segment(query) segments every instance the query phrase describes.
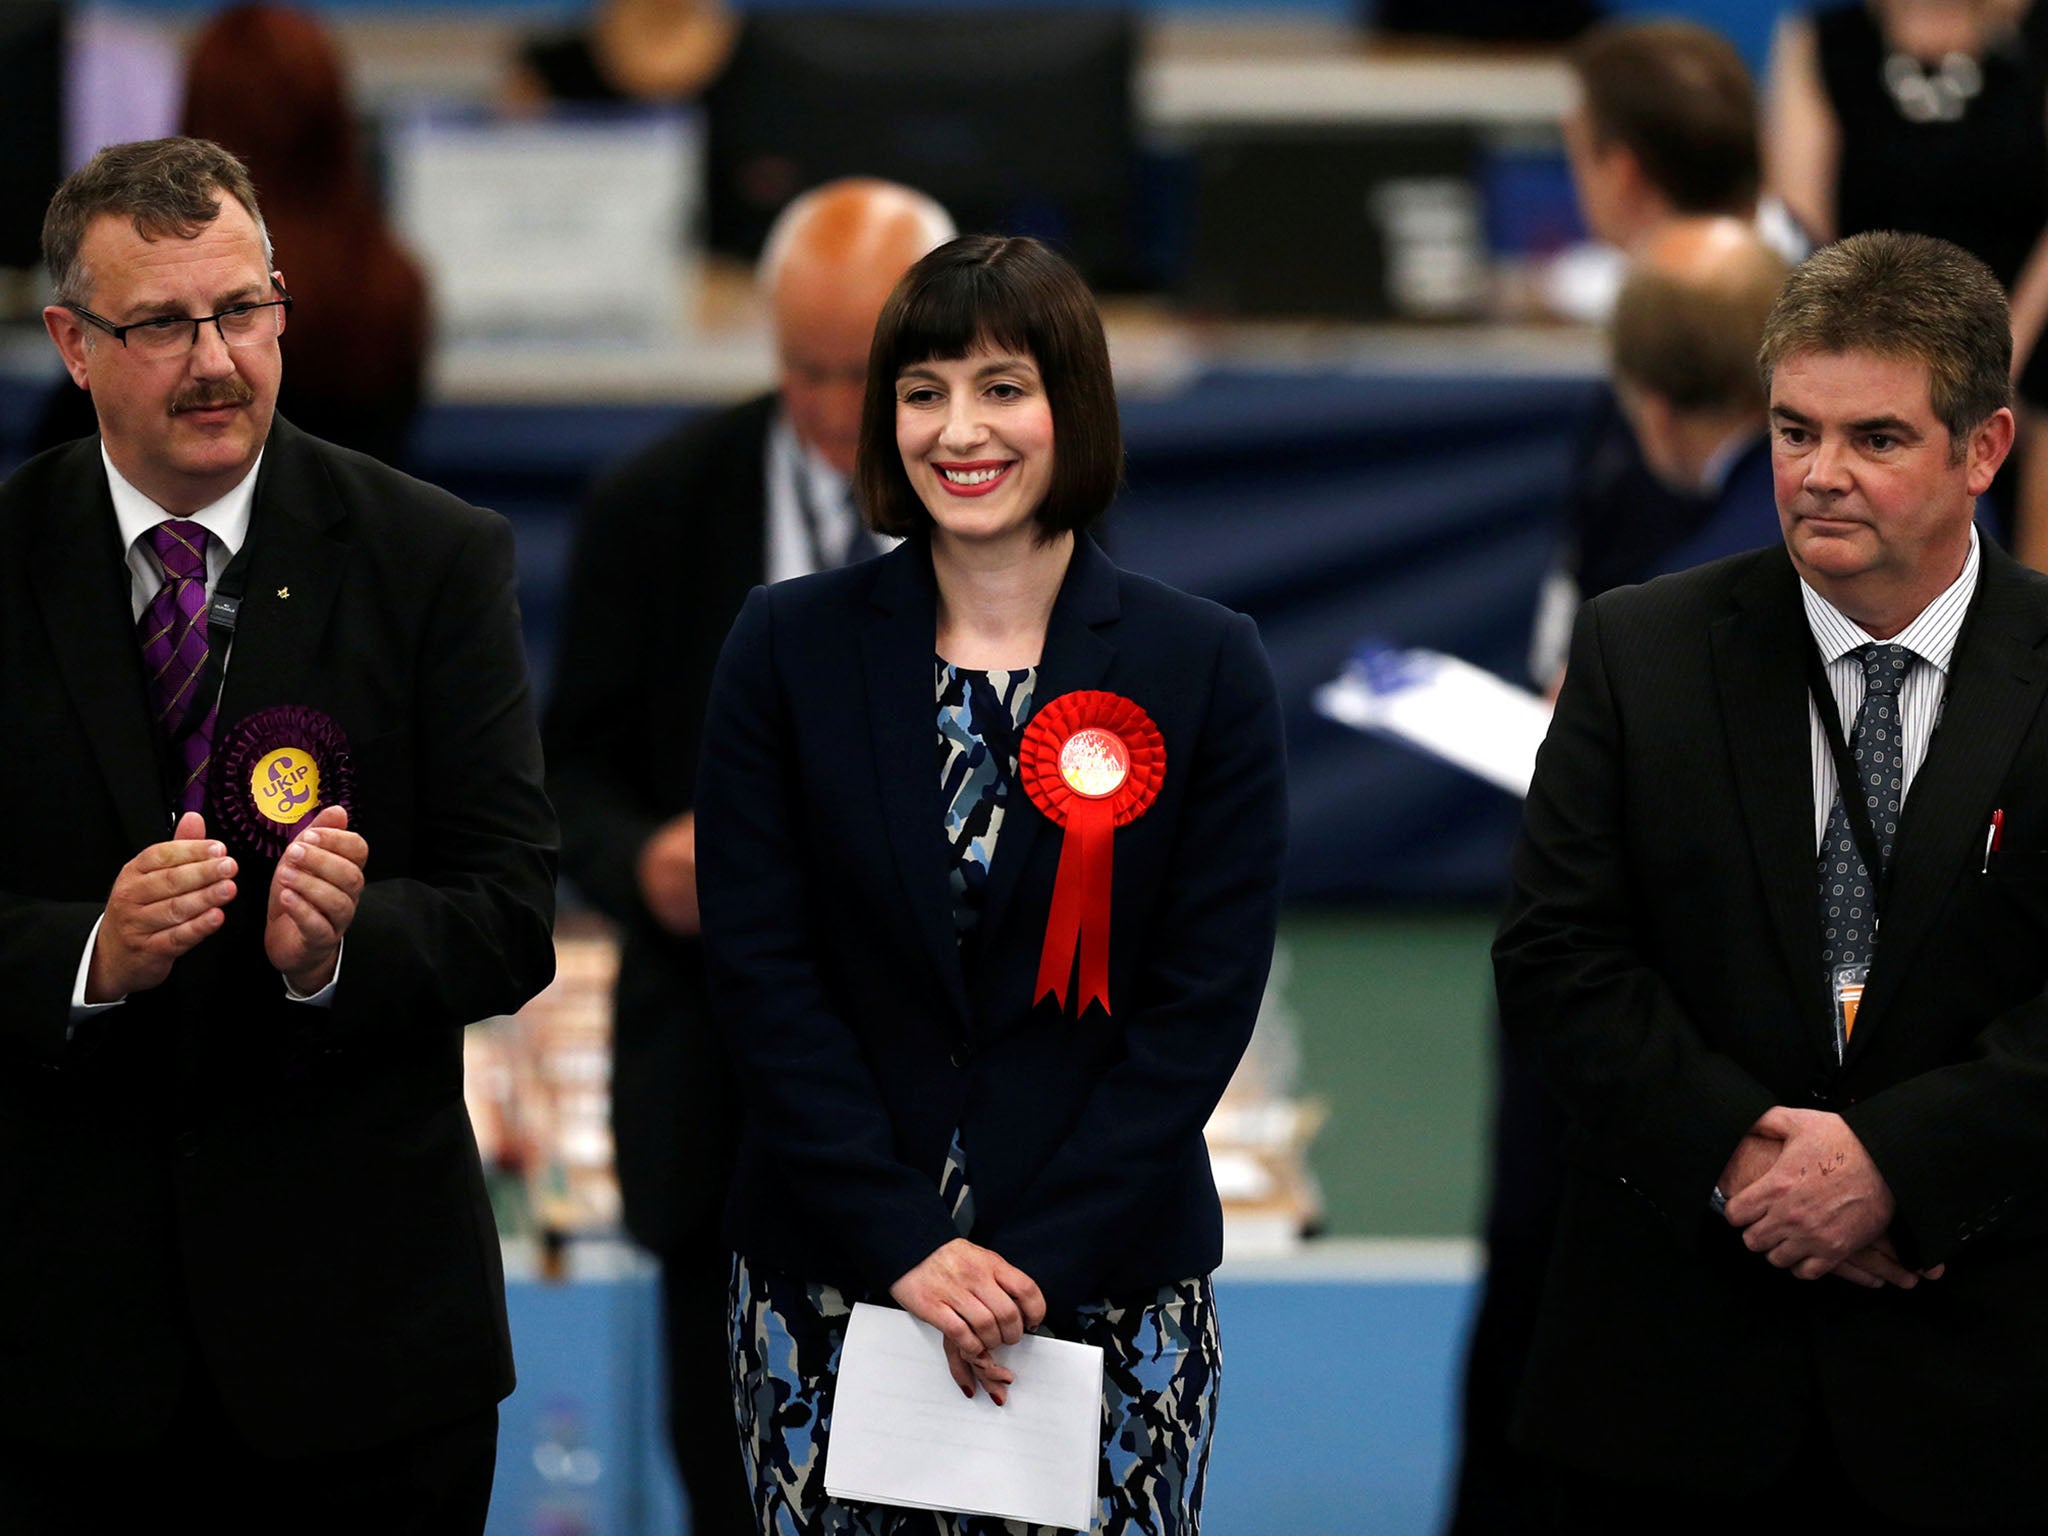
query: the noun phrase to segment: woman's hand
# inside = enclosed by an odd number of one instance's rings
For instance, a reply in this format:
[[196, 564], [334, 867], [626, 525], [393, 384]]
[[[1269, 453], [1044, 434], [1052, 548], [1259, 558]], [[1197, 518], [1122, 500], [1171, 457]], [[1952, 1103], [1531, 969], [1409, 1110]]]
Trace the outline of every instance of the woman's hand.
[[974, 1393], [974, 1384], [978, 1382], [988, 1393], [993, 1402], [999, 1407], [1005, 1405], [1008, 1386], [1014, 1382], [1014, 1374], [991, 1354], [963, 1355], [950, 1339], [943, 1341], [948, 1370], [965, 1395], [971, 1398]]
[[989, 1353], [1003, 1344], [1015, 1344], [1027, 1329], [1039, 1326], [1045, 1315], [1045, 1302], [1034, 1280], [993, 1251], [961, 1238], [942, 1245], [890, 1286], [890, 1295], [905, 1311], [940, 1330], [945, 1338], [948, 1369], [966, 1396], [973, 1397], [977, 1379], [983, 1382], [998, 1405], [1004, 1400], [1001, 1390], [1014, 1378]]

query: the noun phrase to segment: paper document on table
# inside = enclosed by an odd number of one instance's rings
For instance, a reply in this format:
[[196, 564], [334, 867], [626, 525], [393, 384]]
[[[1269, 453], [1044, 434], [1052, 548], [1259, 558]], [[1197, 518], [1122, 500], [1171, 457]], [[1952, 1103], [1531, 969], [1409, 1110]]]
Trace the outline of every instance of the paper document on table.
[[1089, 1530], [1096, 1514], [1098, 1464], [1101, 1452], [1102, 1350], [1029, 1334], [998, 1357], [1017, 1377], [999, 1409], [979, 1387], [973, 1399], [965, 1398], [948, 1373], [938, 1330], [893, 1307], [855, 1304], [841, 1353], [825, 1467], [825, 1491], [834, 1498], [984, 1515], [1073, 1530]]
[[1552, 709], [1547, 701], [1457, 657], [1426, 650], [1398, 650], [1373, 643], [1360, 648], [1342, 675], [1316, 691], [1315, 706], [1321, 714], [1354, 728], [1393, 736], [1523, 798], [1527, 796], [1537, 753], [1549, 725]]

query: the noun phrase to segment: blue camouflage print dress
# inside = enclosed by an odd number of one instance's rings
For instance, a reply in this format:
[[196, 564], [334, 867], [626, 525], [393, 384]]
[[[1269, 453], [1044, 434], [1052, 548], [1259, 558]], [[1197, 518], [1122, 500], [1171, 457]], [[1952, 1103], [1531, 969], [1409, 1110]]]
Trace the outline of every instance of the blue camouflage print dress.
[[[944, 1514], [828, 1498], [823, 1488], [833, 1386], [851, 1305], [862, 1298], [749, 1265], [736, 1255], [729, 1295], [736, 1415], [759, 1528], [767, 1536], [1036, 1536], [1051, 1529], [987, 1517]], [[1039, 1331], [1102, 1348], [1104, 1356], [1103, 1446], [1095, 1529], [1109, 1536], [1197, 1536], [1216, 1402], [1220, 1352], [1212, 1285], [1204, 1275], [1166, 1286], [1151, 1294], [1088, 1304]], [[1036, 670], [978, 672], [935, 662], [939, 763], [957, 936], [964, 938], [976, 924], [1015, 772], [1018, 740], [1030, 710]], [[974, 1213], [967, 1154], [957, 1132], [938, 1182], [961, 1234], [972, 1236]]]

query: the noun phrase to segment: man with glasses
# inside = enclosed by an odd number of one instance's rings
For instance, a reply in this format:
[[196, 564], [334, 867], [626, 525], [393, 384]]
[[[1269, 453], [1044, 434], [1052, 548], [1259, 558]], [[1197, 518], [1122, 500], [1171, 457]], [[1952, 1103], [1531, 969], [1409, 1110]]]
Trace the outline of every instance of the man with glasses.
[[461, 1093], [461, 1026], [518, 1007], [552, 975], [553, 818], [543, 795], [504, 523], [356, 454], [307, 438], [274, 414], [290, 302], [244, 167], [206, 141], [172, 139], [107, 148], [59, 188], [44, 222], [44, 251], [58, 299], [43, 315], [70, 377], [92, 395], [101, 433], [31, 460], [0, 491], [0, 693], [14, 750], [0, 755], [0, 997], [0, 1526], [19, 1533], [138, 1530], [190, 1509], [224, 1530], [481, 1532], [495, 1460], [496, 1403], [513, 1385], [497, 1247]]

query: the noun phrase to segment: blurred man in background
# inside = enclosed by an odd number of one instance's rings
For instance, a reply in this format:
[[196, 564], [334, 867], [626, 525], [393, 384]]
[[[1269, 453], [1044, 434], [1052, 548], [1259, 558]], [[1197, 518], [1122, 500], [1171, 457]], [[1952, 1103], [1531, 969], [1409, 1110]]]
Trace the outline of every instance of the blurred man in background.
[[[1720, 215], [1754, 222], [1758, 215], [1761, 164], [1755, 88], [1738, 53], [1724, 37], [1695, 23], [1675, 21], [1611, 22], [1589, 31], [1568, 54], [1579, 96], [1562, 130], [1580, 207], [1590, 233], [1618, 254], [1611, 281], [1618, 285], [1624, 260], [1675, 219]], [[1604, 393], [1581, 433], [1569, 497], [1566, 542], [1544, 584], [1532, 637], [1531, 674], [1537, 686], [1554, 689], [1577, 604], [1613, 586], [1638, 580], [1708, 514], [1701, 498], [1673, 490], [1650, 471], [1614, 396]], [[1596, 306], [1604, 319], [1611, 298]]]
[[725, 633], [752, 586], [864, 559], [880, 548], [853, 502], [850, 485], [872, 330], [884, 300], [905, 269], [955, 232], [944, 210], [924, 195], [881, 180], [841, 180], [793, 201], [770, 233], [758, 270], [759, 287], [771, 307], [778, 361], [778, 390], [682, 426], [636, 456], [595, 489], [581, 516], [570, 574], [555, 690], [545, 724], [550, 788], [563, 818], [565, 867], [587, 898], [621, 927], [623, 953], [615, 1000], [612, 1104], [617, 1165], [629, 1233], [663, 1260], [671, 1439], [699, 1532], [737, 1532], [753, 1525], [736, 1443], [726, 1333], [731, 1254], [718, 1235], [739, 1120], [731, 1073], [707, 1013], [697, 915], [693, 790], [704, 704]]
[[1772, 490], [1765, 399], [1754, 359], [1765, 321], [1790, 267], [1745, 221], [1718, 218], [1675, 220], [1645, 242], [1632, 262], [1609, 326], [1612, 382], [1649, 468], [1668, 487], [1706, 502], [1706, 516], [1643, 574], [1680, 569], [1775, 542], [1780, 535]]
[[[1562, 127], [1573, 177], [1587, 229], [1618, 253], [1611, 282], [1619, 284], [1631, 255], [1653, 251], [1665, 230], [1720, 219], [1755, 223], [1761, 171], [1755, 90], [1740, 56], [1725, 37], [1689, 21], [1608, 22], [1587, 32], [1567, 54], [1579, 94]], [[1546, 1502], [1542, 1473], [1508, 1442], [1507, 1430], [1534, 1327], [1557, 1214], [1563, 1118], [1521, 1050], [1503, 1039], [1498, 1046], [1486, 1239], [1489, 1266], [1466, 1363], [1460, 1472], [1450, 1530], [1462, 1536], [1526, 1528]], [[1602, 389], [1579, 437], [1567, 498], [1565, 539], [1542, 588], [1532, 633], [1530, 671], [1535, 686], [1553, 691], [1561, 680], [1572, 621], [1582, 600], [1656, 573], [1687, 539], [1718, 522], [1717, 497], [1691, 472], [1662, 477], [1647, 461], [1616, 391]], [[1681, 363], [1665, 349], [1687, 343], [1668, 335], [1653, 349], [1666, 352], [1654, 369], [1640, 355], [1631, 321], [1630, 365], [1668, 381]], [[1643, 284], [1680, 284], [1664, 266], [1682, 252], [1682, 243], [1636, 267]], [[1740, 498], [1750, 478], [1728, 477], [1729, 500]]]

